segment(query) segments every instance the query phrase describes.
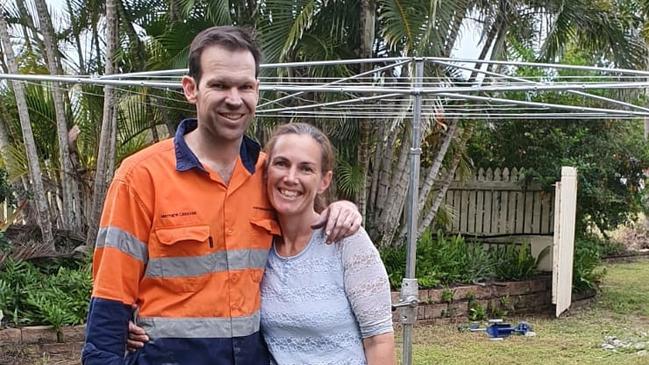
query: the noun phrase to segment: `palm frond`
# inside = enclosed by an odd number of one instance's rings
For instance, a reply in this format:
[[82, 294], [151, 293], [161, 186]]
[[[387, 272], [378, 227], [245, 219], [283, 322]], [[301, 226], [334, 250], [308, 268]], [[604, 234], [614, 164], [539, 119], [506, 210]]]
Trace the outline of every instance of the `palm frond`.
[[365, 178], [360, 165], [351, 164], [347, 161], [343, 159], [338, 159], [338, 161], [335, 173], [337, 190], [345, 196], [343, 197], [354, 197], [361, 189], [363, 181]]

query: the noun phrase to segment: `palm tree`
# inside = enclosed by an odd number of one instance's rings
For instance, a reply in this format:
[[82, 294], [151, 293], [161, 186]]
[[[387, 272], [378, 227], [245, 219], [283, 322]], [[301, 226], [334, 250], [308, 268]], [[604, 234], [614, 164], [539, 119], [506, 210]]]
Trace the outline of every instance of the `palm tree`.
[[[107, 174], [107, 170], [112, 164], [109, 160], [114, 160], [115, 144], [115, 126], [116, 121], [115, 112], [113, 108], [114, 102], [114, 91], [112, 87], [108, 85], [104, 87], [103, 115], [94, 181], [94, 185], [91, 212], [90, 210], [88, 225], [89, 227], [86, 238], [86, 245], [93, 248], [97, 233], [99, 221], [107, 188], [112, 175]], [[107, 0], [106, 5], [106, 51], [105, 74], [109, 75], [114, 73], [114, 68], [113, 59], [117, 45], [117, 23], [116, 0]]]
[[[37, 221], [41, 230], [44, 246], [53, 252], [55, 251], [52, 228], [46, 194], [43, 186], [41, 170], [39, 164], [39, 160], [34, 139], [26, 102], [23, 83], [18, 82], [12, 82], [19, 114], [24, 144], [27, 156], [32, 189], [34, 194], [33, 201], [36, 207]], [[14, 73], [18, 73], [18, 67], [15, 58], [4, 13], [4, 8], [0, 12], [0, 39], [10, 72]]]
[[[70, 230], [79, 230], [82, 226], [80, 200], [78, 186], [73, 179], [75, 175], [73, 172], [68, 143], [68, 126], [66, 116], [63, 92], [60, 84], [54, 81], [52, 90], [54, 98], [54, 105], [56, 116], [56, 126], [58, 138], [58, 149], [60, 169], [61, 194], [62, 202], [62, 228]], [[50, 15], [45, 0], [35, 0], [36, 8], [46, 53], [47, 63], [50, 74], [54, 75], [58, 74], [61, 68], [58, 55], [58, 48]]]

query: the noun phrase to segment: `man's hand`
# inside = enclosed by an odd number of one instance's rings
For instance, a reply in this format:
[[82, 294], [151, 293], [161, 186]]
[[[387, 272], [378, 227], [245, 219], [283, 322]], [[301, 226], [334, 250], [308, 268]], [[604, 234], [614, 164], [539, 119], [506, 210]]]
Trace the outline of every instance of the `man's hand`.
[[338, 201], [330, 204], [320, 215], [320, 218], [310, 227], [315, 228], [320, 228], [326, 225], [325, 230], [326, 242], [331, 243], [352, 235], [358, 231], [362, 223], [362, 217], [357, 207], [354, 203], [347, 201]]
[[129, 331], [128, 335], [127, 346], [128, 351], [133, 352], [143, 347], [144, 347], [144, 343], [148, 342], [149, 338], [145, 331], [140, 327], [136, 325], [131, 321], [129, 321], [129, 328], [128, 326]]

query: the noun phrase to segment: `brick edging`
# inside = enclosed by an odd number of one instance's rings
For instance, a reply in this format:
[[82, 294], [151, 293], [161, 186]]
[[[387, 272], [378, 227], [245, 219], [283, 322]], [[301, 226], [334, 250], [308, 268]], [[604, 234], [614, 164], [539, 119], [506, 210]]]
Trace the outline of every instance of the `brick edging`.
[[19, 328], [9, 328], [0, 330], [0, 345], [15, 344], [23, 344], [27, 345], [34, 344], [59, 343], [78, 342], [84, 341], [85, 324], [77, 326], [64, 326], [58, 331], [51, 326], [31, 326]]
[[[470, 301], [485, 309], [507, 311], [508, 315], [524, 313], [545, 313], [551, 309], [551, 276], [543, 276], [531, 280], [508, 282], [499, 282], [483, 285], [467, 285], [438, 289], [419, 289], [419, 305], [417, 311], [417, 320], [422, 322], [444, 320], [463, 320], [469, 317], [469, 307]], [[399, 292], [392, 292], [392, 301], [396, 304], [399, 300]], [[399, 311], [395, 311], [392, 318], [395, 323], [399, 321]], [[452, 292], [452, 300], [446, 301], [449, 297]]]

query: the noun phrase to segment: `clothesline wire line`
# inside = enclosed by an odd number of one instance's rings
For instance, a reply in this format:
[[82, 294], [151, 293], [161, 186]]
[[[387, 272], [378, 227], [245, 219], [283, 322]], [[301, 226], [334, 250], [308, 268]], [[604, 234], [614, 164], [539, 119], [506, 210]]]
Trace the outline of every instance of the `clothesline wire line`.
[[[398, 57], [387, 59], [341, 60], [262, 65], [262, 69], [322, 66], [333, 66], [357, 63], [376, 64], [375, 69], [342, 78], [298, 76], [287, 77], [262, 75], [261, 102], [258, 108], [258, 114], [285, 113], [303, 109], [318, 109], [322, 113], [341, 110], [352, 112], [366, 111], [375, 107], [381, 107], [385, 112], [408, 113], [408, 100], [414, 95], [421, 95], [424, 112], [452, 113], [464, 107], [468, 111], [493, 112], [499, 110], [543, 111], [556, 109], [569, 110], [571, 115], [578, 115], [579, 111], [589, 110], [606, 113], [612, 117], [626, 114], [631, 117], [648, 116], [649, 108], [602, 96], [585, 93], [584, 90], [605, 89], [618, 89], [622, 92], [643, 92], [649, 85], [649, 72], [634, 70], [588, 66], [499, 61], [455, 59], [431, 57], [417, 59]], [[77, 84], [109, 85], [122, 92], [132, 94], [145, 94], [128, 88], [132, 87], [160, 89], [180, 97], [176, 99], [165, 96], [150, 94], [159, 101], [175, 102], [182, 101], [184, 94], [179, 88], [179, 82], [162, 82], [158, 80], [179, 80], [186, 69], [150, 71], [102, 76], [84, 75], [53, 76], [49, 75], [13, 75], [1, 74], [0, 79], [22, 80], [33, 84], [37, 82], [53, 82]], [[401, 70], [410, 63], [418, 60], [449, 68], [480, 73], [483, 79], [472, 82], [453, 80], [443, 76], [427, 76], [422, 78], [422, 87], [412, 88], [412, 79], [401, 78], [395, 71], [396, 77], [383, 77], [381, 73]], [[507, 92], [550, 93], [568, 92], [577, 94], [638, 111], [596, 108], [577, 105], [563, 105], [537, 102], [532, 103], [501, 97]], [[488, 64], [505, 65], [507, 73], [518, 67], [535, 67], [544, 69], [545, 75], [523, 77], [481, 69]], [[343, 97], [338, 100], [322, 102], [301, 97], [305, 93], [322, 100], [324, 95], [339, 95]], [[594, 75], [565, 75], [566, 70], [598, 72]], [[191, 113], [195, 110], [170, 107], [156, 102], [155, 106]], [[263, 108], [272, 104], [277, 104], [276, 109]], [[73, 87], [62, 89], [82, 92]], [[289, 106], [281, 102], [290, 100]], [[480, 93], [492, 96], [475, 95]], [[56, 86], [43, 83], [48, 87]]]

